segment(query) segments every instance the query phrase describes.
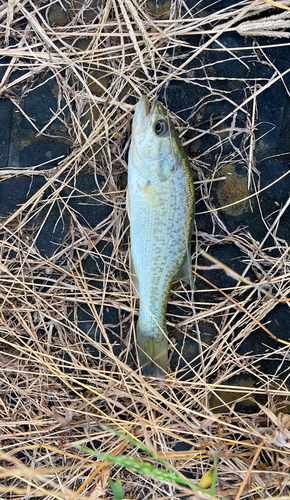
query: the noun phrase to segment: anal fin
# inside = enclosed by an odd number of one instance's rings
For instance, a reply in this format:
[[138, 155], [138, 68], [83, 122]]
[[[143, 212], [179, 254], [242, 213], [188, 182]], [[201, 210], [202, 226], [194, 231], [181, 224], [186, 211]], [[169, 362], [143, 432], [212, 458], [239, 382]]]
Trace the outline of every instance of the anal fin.
[[191, 254], [191, 247], [190, 242], [187, 249], [187, 253], [184, 260], [183, 264], [174, 277], [173, 281], [183, 281], [189, 285], [191, 289], [191, 290], [195, 290], [195, 285], [194, 285], [192, 269]]
[[131, 277], [133, 284], [134, 292], [138, 297], [139, 295], [139, 283], [137, 274], [135, 268], [133, 259], [132, 252], [130, 252], [130, 271]]

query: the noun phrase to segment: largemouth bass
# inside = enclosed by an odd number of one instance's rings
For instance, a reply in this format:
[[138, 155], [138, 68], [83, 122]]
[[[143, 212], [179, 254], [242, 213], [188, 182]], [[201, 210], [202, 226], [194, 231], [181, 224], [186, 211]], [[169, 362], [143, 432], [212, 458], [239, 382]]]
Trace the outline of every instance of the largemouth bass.
[[127, 209], [130, 221], [131, 253], [131, 272], [135, 290], [140, 299], [139, 319], [136, 327], [139, 360], [144, 375], [162, 378], [166, 376], [168, 356], [168, 341], [166, 323], [166, 310], [171, 287], [174, 280], [186, 278], [192, 282], [191, 253], [190, 247], [194, 215], [194, 189], [192, 175], [188, 159], [173, 124], [161, 102], [155, 101], [151, 109], [148, 98], [143, 95], [137, 105], [133, 121], [131, 143], [129, 153]]

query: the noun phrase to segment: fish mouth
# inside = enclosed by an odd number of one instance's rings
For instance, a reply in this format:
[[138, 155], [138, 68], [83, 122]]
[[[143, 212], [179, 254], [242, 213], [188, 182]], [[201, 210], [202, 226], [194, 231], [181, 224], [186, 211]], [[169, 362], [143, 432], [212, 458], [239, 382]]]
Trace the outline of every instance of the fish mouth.
[[154, 122], [159, 119], [165, 119], [167, 118], [167, 114], [166, 110], [163, 105], [159, 100], [155, 99], [151, 106], [150, 115], [152, 119], [152, 122]]
[[150, 113], [150, 103], [148, 97], [144, 95], [142, 95], [136, 107], [134, 115], [133, 125], [136, 126], [141, 123], [143, 123]]
[[150, 108], [150, 103], [148, 98], [146, 95], [142, 95], [136, 107], [134, 115], [133, 124], [133, 131], [137, 126], [140, 131], [139, 124], [143, 129], [144, 125], [146, 127], [152, 119], [153, 121], [159, 117], [165, 117], [166, 113], [164, 108], [162, 104], [156, 99], [155, 99]]

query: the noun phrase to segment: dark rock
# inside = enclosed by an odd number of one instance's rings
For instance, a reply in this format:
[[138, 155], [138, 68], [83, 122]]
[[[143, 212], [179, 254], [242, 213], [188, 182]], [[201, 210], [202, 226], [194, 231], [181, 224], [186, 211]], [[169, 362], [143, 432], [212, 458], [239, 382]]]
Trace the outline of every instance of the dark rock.
[[49, 211], [49, 215], [47, 216], [49, 208], [46, 206], [42, 209], [34, 220], [34, 222], [38, 222], [42, 227], [35, 243], [39, 251], [43, 256], [50, 257], [59, 251], [65, 240], [67, 240], [67, 244], [69, 244], [69, 238], [70, 232], [63, 213], [61, 214], [57, 205], [54, 205], [53, 209]]
[[[260, 409], [258, 405], [256, 404], [253, 395], [251, 398], [247, 397], [250, 388], [252, 388], [254, 393], [256, 388], [259, 386], [259, 382], [257, 378], [246, 373], [242, 374], [234, 375], [220, 385], [226, 385], [225, 390], [216, 390], [210, 399], [210, 406], [213, 413], [228, 413], [232, 410], [239, 413], [239, 412], [248, 414], [257, 413]], [[264, 405], [268, 396], [258, 395], [255, 400]], [[239, 390], [234, 389], [239, 386]], [[233, 387], [232, 390], [228, 386]], [[244, 390], [240, 388], [245, 388], [245, 392]]]
[[186, 380], [192, 379], [195, 375], [195, 371], [199, 369], [201, 364], [200, 346], [197, 340], [186, 338], [183, 342], [183, 340], [176, 342], [171, 360], [171, 368], [176, 374], [179, 379]]
[[[57, 165], [64, 157], [68, 156], [69, 152], [69, 148], [67, 144], [62, 143], [51, 140], [42, 141], [38, 139], [36, 140], [29, 140], [23, 142], [23, 143], [19, 149], [19, 163], [21, 167], [30, 167], [39, 165], [38, 169], [46, 169], [51, 168]], [[49, 162], [50, 163], [43, 165], [43, 163]]]
[[[280, 343], [273, 338], [266, 332], [261, 327], [248, 336], [238, 349], [237, 353], [244, 357], [253, 358], [252, 365], [254, 364], [259, 368], [261, 372], [270, 375], [275, 375], [284, 379], [289, 377], [290, 371], [290, 361], [286, 355], [285, 344]], [[289, 329], [290, 319], [290, 310], [287, 304], [279, 304], [267, 314], [262, 323], [265, 324], [270, 332], [278, 338], [290, 343], [290, 333]]]
[[[11, 58], [9, 57], [3, 56], [5, 57], [0, 57], [0, 80], [2, 80], [9, 65], [11, 61]], [[14, 41], [10, 41], [9, 44], [9, 46], [11, 46], [15, 45], [15, 43]]]
[[178, 442], [171, 448], [175, 451], [180, 452], [184, 451], [188, 451], [193, 448], [195, 443], [189, 443], [184, 441], [180, 441]]
[[[236, 33], [232, 32], [233, 33], [223, 33], [216, 42], [212, 44], [211, 58], [216, 72], [216, 75], [225, 78], [231, 79], [231, 83], [235, 80], [234, 87], [236, 88], [240, 86], [238, 80], [246, 77], [249, 72], [249, 53], [247, 50], [244, 55], [240, 48], [248, 45], [247, 41], [243, 39]], [[226, 52], [224, 47], [229, 48], [231, 51]], [[230, 85], [230, 79], [225, 83]], [[235, 51], [235, 47], [240, 50]], [[223, 82], [218, 82], [219, 86]]]
[[[23, 87], [13, 86], [14, 92], [18, 93], [21, 98], [20, 104], [26, 116], [18, 109], [14, 105], [10, 110], [10, 119], [11, 123], [6, 134], [10, 135], [9, 156], [8, 162], [10, 167], [23, 168], [47, 164], [39, 168], [49, 168], [58, 164], [61, 158], [68, 156], [70, 143], [68, 137], [68, 133], [66, 128], [58, 118], [54, 119], [53, 113], [57, 111], [58, 107], [58, 86], [55, 77], [49, 72], [45, 77], [29, 82], [30, 87], [25, 92], [23, 97]], [[42, 135], [37, 135], [37, 130], [40, 130], [52, 120], [50, 124]], [[12, 79], [18, 76], [13, 73], [11, 77]]]
[[25, 176], [18, 176], [7, 179], [0, 181], [0, 216], [7, 216], [12, 213], [13, 213], [41, 188], [44, 184], [44, 180], [40, 177], [36, 176], [31, 177]]
[[[265, 156], [270, 151], [280, 147], [281, 135], [283, 132], [283, 120], [285, 115], [286, 103], [288, 102], [289, 98], [283, 85], [280, 81], [276, 83], [264, 91], [257, 98], [257, 104], [259, 111], [259, 116], [258, 135], [260, 138], [257, 142], [256, 154], [258, 159]], [[289, 123], [289, 118], [287, 114], [286, 117]], [[285, 151], [289, 150], [287, 146], [285, 145], [287, 149]], [[279, 99], [277, 99], [277, 95], [279, 95]]]
[[0, 99], [0, 114], [1, 118], [0, 123], [0, 167], [8, 167], [9, 163], [9, 151], [10, 133], [12, 110], [12, 102], [8, 99]]
[[[49, 72], [45, 77], [37, 79], [33, 84], [33, 86], [23, 100], [23, 109], [33, 122], [36, 127], [40, 130], [46, 125], [58, 108], [58, 94], [59, 90], [57, 82], [53, 74]], [[29, 129], [35, 130], [28, 120], [23, 117], [23, 122], [22, 126]]]
[[61, 5], [58, 3], [54, 3], [49, 6], [47, 10], [47, 14], [48, 20], [51, 26], [65, 26], [68, 24], [69, 20], [69, 15], [67, 11], [63, 9]]
[[[104, 182], [104, 178], [100, 176], [95, 177], [94, 174], [84, 174], [80, 173], [77, 177], [75, 185], [64, 189], [65, 196], [69, 196], [69, 206], [74, 209], [80, 222], [91, 227], [95, 227], [110, 215], [112, 208], [112, 202], [99, 192]], [[71, 197], [71, 189], [73, 190]]]
[[[242, 274], [244, 269], [247, 266], [242, 262], [243, 254], [239, 248], [231, 244], [225, 244], [223, 245], [215, 246], [211, 248], [209, 253], [214, 257], [230, 268], [235, 271], [239, 274]], [[237, 280], [231, 276], [230, 276], [222, 269], [213, 269], [209, 270], [204, 270], [202, 274], [208, 281], [212, 283], [217, 287], [222, 289], [227, 288], [233, 287], [237, 284]], [[212, 264], [205, 258], [203, 256], [201, 262], [200, 260], [201, 265], [206, 265], [210, 266]]]
[[158, 2], [154, 0], [146, 0], [146, 7], [149, 11], [152, 14], [160, 18], [168, 18], [170, 12], [171, 4], [170, 0], [159, 0]]
[[263, 188], [267, 186], [272, 183], [280, 177], [287, 172], [289, 172], [289, 174], [281, 180], [266, 189], [265, 193], [267, 197], [276, 202], [280, 203], [285, 204], [288, 199], [290, 195], [290, 168], [289, 161], [285, 161], [274, 158], [269, 160], [264, 161], [261, 166], [261, 187]]
[[211, 1], [213, 0], [203, 0], [201, 4], [201, 2], [196, 2], [196, 0], [187, 0], [186, 4], [188, 9], [191, 9], [193, 13], [198, 13], [199, 17], [203, 16], [208, 15], [211, 13], [217, 12], [221, 9], [228, 7], [231, 7], [233, 4], [231, 0], [218, 0], [214, 2]]
[[[117, 309], [113, 308], [104, 307], [101, 313], [101, 309], [98, 305], [96, 308], [104, 327], [111, 346], [113, 347], [114, 354], [118, 357], [124, 347], [120, 339], [119, 321]], [[84, 306], [78, 310], [78, 327], [90, 338], [94, 341], [103, 345], [109, 349], [106, 340], [101, 332], [96, 319], [88, 306]], [[100, 360], [104, 356], [94, 343], [90, 343], [87, 339], [86, 345], [91, 355]]]

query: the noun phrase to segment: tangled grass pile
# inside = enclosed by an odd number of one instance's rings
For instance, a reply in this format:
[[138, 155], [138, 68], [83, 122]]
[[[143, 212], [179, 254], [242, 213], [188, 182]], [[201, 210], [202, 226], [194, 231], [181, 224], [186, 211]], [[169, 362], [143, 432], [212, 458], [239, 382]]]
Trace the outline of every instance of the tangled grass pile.
[[[71, 151], [67, 156], [35, 165], [10, 165], [0, 170], [3, 199], [8, 180], [40, 182], [21, 205], [0, 220], [1, 333], [0, 354], [1, 499], [102, 499], [265, 498], [289, 496], [290, 432], [288, 371], [289, 350], [288, 331], [274, 334], [267, 316], [278, 308], [287, 318], [289, 289], [289, 242], [279, 234], [279, 229], [290, 203], [277, 203], [275, 213], [265, 214], [261, 200], [266, 191], [287, 179], [288, 170], [265, 184], [260, 184], [262, 159], [270, 156], [264, 141], [272, 132], [259, 133], [259, 108], [267, 91], [280, 83], [287, 94], [288, 68], [281, 70], [265, 51], [263, 36], [273, 37], [267, 45], [289, 51], [288, 34], [290, 1], [280, 0], [279, 11], [273, 9], [270, 0], [208, 3], [176, 1], [158, 3], [133, 0], [12, 0], [1, 2], [1, 95], [30, 124], [34, 141], [44, 138], [57, 142], [61, 135]], [[165, 384], [142, 377], [136, 360], [134, 319], [138, 313], [138, 302], [132, 292], [129, 271], [128, 232], [125, 203], [127, 160], [132, 112], [139, 95], [163, 95], [188, 153], [196, 180], [197, 208], [193, 261], [197, 290], [193, 304], [189, 291], [181, 285], [172, 291], [168, 310], [171, 362]], [[41, 89], [44, 80], [53, 82], [57, 105], [41, 128], [23, 103]], [[51, 240], [60, 226], [63, 237], [48, 255], [38, 242], [51, 220]], [[248, 77], [215, 73], [215, 68], [233, 62], [249, 71]], [[234, 218], [244, 212], [264, 228], [263, 238]], [[261, 351], [242, 350], [247, 338], [261, 337]], [[227, 267], [220, 263], [224, 247], [236, 251]], [[267, 373], [261, 367], [266, 360], [275, 360], [275, 371]], [[259, 64], [268, 70], [252, 77], [249, 68]], [[92, 183], [89, 192], [79, 180], [87, 175]], [[240, 46], [225, 43], [227, 34], [240, 41]], [[93, 206], [95, 220], [84, 217]], [[185, 108], [191, 94], [196, 101]], [[180, 87], [188, 96], [180, 100]], [[214, 280], [222, 276], [224, 287]], [[211, 263], [202, 251], [215, 258]], [[233, 270], [236, 255], [239, 265]], [[214, 113], [205, 111], [213, 105]], [[257, 150], [261, 159], [255, 162]]]

